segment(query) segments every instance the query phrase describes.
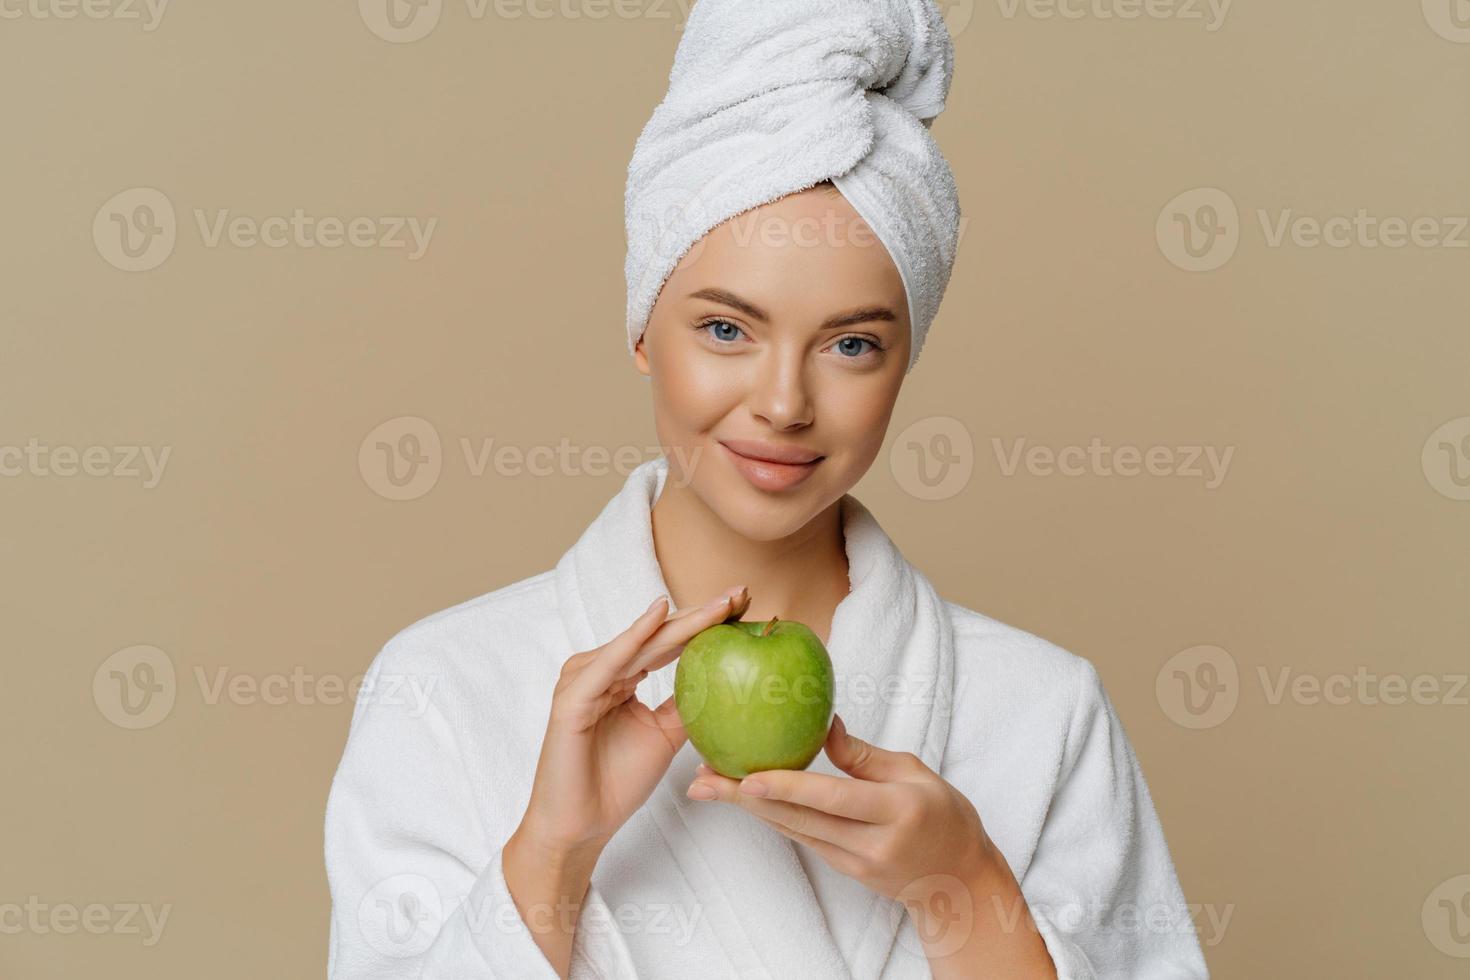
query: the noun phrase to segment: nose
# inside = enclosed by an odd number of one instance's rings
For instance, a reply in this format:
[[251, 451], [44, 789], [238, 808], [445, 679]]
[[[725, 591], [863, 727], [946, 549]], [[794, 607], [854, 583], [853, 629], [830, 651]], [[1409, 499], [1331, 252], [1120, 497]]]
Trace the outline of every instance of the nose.
[[790, 350], [767, 359], [757, 367], [757, 375], [750, 395], [750, 406], [753, 414], [777, 430], [789, 430], [809, 426], [813, 420], [814, 403], [810, 386], [806, 377], [806, 362], [800, 350]]

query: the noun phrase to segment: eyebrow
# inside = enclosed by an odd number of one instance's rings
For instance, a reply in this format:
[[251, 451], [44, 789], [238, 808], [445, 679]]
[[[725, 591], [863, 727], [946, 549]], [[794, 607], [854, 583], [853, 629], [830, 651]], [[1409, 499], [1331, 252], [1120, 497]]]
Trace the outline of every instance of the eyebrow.
[[[770, 323], [769, 314], [751, 302], [723, 289], [708, 287], [689, 294], [689, 298], [707, 300], [729, 306], [762, 323]], [[820, 329], [824, 330], [840, 328], [863, 322], [875, 320], [897, 321], [892, 309], [882, 306], [873, 306], [833, 315], [821, 324]]]

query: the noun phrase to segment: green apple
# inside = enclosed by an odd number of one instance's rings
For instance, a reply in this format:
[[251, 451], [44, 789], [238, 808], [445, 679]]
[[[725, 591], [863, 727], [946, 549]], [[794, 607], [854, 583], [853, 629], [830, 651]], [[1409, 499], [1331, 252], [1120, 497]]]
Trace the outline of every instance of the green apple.
[[728, 777], [740, 778], [754, 772], [772, 769], [805, 769], [825, 743], [833, 713], [834, 675], [831, 659], [819, 637], [805, 624], [773, 618], [769, 622], [730, 620], [705, 629], [689, 640], [679, 658], [674, 685], [675, 705], [692, 744], [712, 769]]

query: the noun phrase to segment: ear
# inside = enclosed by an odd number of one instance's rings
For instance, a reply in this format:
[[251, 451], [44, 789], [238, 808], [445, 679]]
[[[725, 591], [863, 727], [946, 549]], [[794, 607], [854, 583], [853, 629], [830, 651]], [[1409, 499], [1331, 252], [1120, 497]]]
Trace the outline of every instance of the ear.
[[649, 362], [645, 348], [645, 337], [640, 337], [635, 346], [634, 355], [634, 361], [636, 369], [647, 378], [651, 379], [651, 366]]

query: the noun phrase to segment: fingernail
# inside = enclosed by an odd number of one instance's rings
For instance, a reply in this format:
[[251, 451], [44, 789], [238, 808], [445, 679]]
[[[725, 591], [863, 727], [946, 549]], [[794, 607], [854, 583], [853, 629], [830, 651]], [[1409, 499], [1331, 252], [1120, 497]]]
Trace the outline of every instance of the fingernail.
[[758, 797], [763, 797], [767, 795], [768, 789], [764, 783], [747, 779], [741, 782], [740, 787], [741, 792], [747, 795]]
[[690, 787], [686, 795], [693, 799], [703, 801], [709, 801], [714, 800], [717, 796], [715, 790], [706, 784], [696, 781]]
[[666, 597], [664, 596], [660, 596], [655, 599], [645, 611], [645, 615], [652, 612]]
[[727, 605], [730, 601], [730, 595], [725, 595], [706, 604], [703, 608], [707, 610], [712, 610]]
[[713, 774], [713, 770], [709, 766], [704, 763], [699, 763], [696, 770], [701, 774], [708, 775]]

